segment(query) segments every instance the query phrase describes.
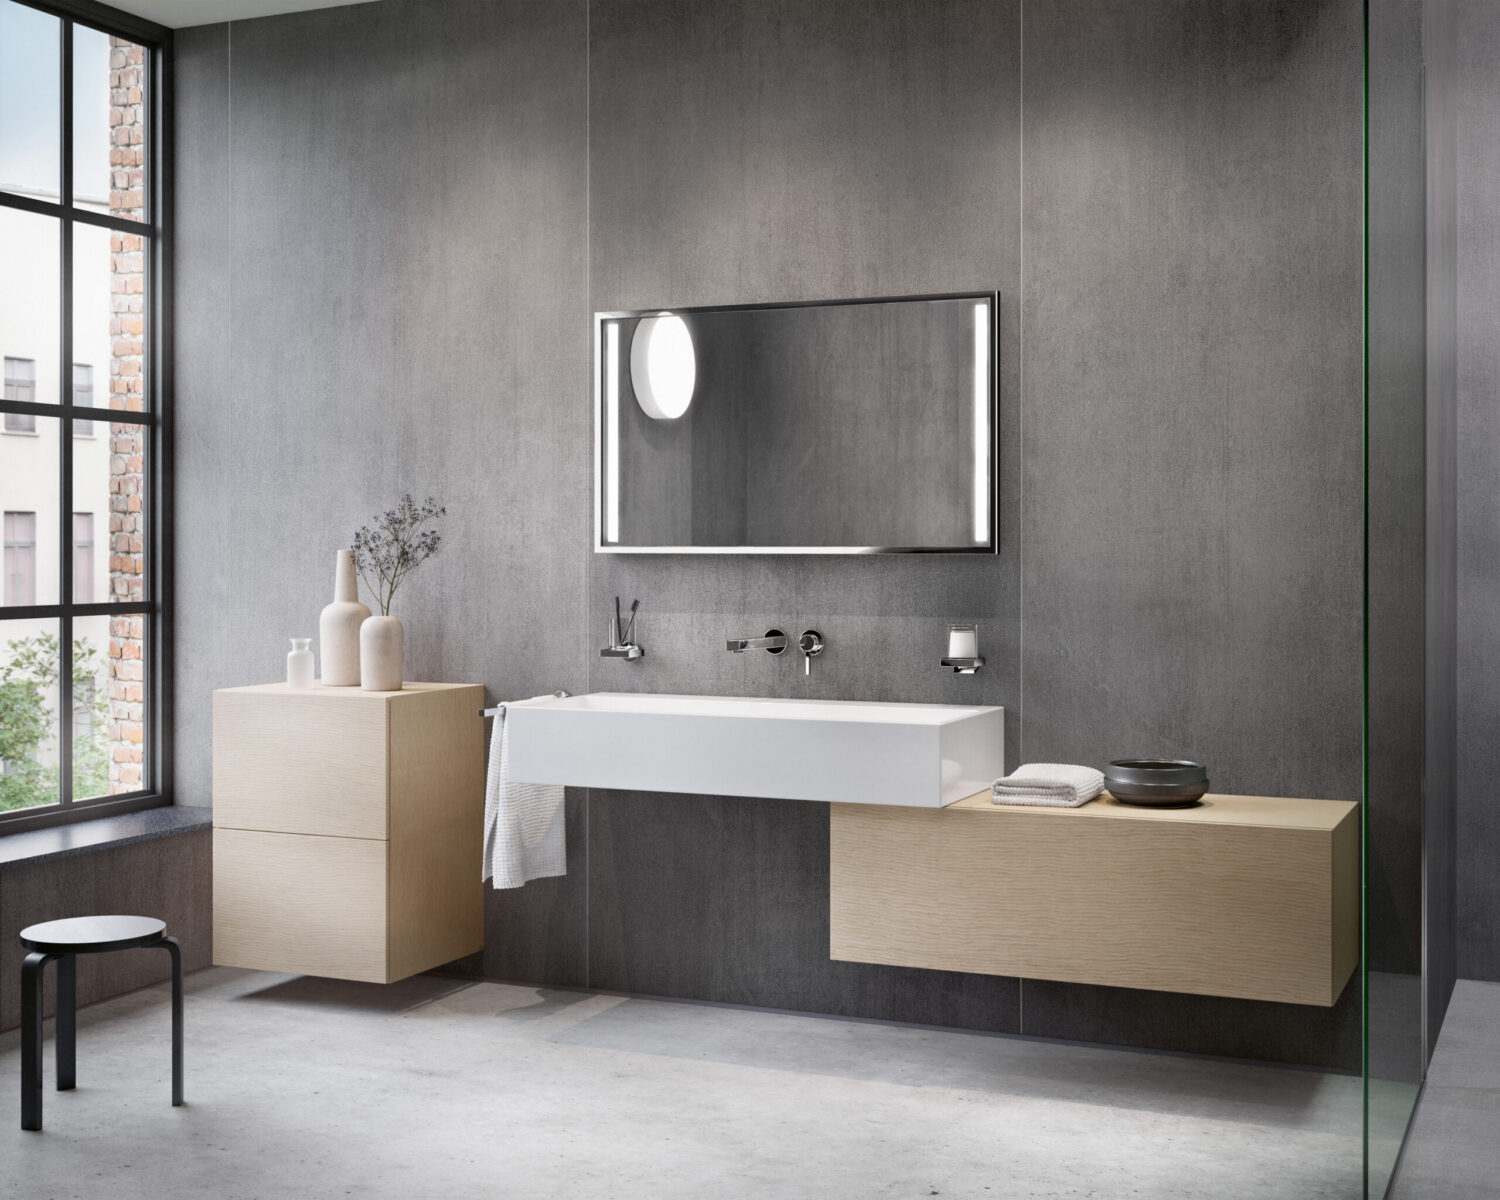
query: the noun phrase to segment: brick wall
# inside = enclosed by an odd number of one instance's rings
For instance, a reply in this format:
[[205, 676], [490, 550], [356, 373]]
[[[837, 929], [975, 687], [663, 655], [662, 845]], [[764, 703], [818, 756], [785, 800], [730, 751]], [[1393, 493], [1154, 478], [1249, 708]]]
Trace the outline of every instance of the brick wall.
[[[145, 53], [142, 47], [112, 37], [110, 56], [110, 211], [117, 216], [145, 220]], [[145, 536], [143, 507], [145, 488], [145, 434], [139, 426], [111, 422], [109, 553], [110, 600], [141, 600], [144, 596]], [[111, 617], [109, 651], [110, 793], [135, 791], [143, 786], [145, 622], [140, 616]], [[144, 410], [145, 239], [129, 234], [111, 234], [111, 340], [109, 407], [135, 413]]]

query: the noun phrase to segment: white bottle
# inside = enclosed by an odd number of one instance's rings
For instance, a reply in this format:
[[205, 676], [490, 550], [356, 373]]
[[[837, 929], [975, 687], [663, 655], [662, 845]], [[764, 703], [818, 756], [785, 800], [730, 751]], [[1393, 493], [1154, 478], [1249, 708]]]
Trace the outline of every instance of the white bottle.
[[292, 638], [291, 643], [293, 649], [287, 654], [287, 684], [290, 689], [306, 689], [312, 686], [314, 679], [314, 656], [310, 648], [310, 638]]
[[319, 629], [320, 652], [322, 656], [322, 683], [326, 686], [357, 686], [361, 683], [360, 666], [360, 628], [371, 612], [358, 598], [353, 550], [343, 549], [336, 553], [335, 600], [321, 611]]

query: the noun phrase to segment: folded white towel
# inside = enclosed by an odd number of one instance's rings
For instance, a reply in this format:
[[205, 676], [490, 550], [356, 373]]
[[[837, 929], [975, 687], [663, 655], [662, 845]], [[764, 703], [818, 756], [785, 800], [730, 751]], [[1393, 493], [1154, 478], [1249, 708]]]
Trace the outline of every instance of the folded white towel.
[[483, 879], [493, 879], [494, 889], [517, 888], [532, 879], [566, 874], [564, 787], [514, 782], [509, 779], [509, 724], [504, 706], [494, 719], [486, 780]]
[[1078, 807], [1095, 798], [1103, 790], [1104, 778], [1103, 773], [1091, 767], [1048, 763], [1024, 764], [1009, 775], [993, 782], [993, 803], [1002, 804], [1064, 807]]

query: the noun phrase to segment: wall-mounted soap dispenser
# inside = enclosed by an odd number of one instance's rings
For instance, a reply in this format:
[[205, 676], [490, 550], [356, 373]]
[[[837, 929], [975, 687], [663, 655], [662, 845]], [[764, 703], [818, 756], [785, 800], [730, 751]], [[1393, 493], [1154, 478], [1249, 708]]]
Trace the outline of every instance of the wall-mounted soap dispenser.
[[977, 653], [977, 624], [954, 624], [949, 627], [947, 656], [941, 660], [941, 665], [951, 668], [955, 673], [972, 675], [984, 665], [985, 659]]

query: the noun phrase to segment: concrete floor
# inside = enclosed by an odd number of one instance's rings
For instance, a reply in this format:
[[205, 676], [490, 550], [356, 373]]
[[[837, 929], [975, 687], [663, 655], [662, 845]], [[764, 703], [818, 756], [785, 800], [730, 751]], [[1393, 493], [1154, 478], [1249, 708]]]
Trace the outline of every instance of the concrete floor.
[[1456, 985], [1437, 1043], [1401, 1162], [1390, 1195], [1393, 1200], [1493, 1200], [1500, 1195], [1500, 984], [1462, 980]]
[[385, 988], [213, 968], [188, 978], [187, 1107], [170, 1108], [168, 993], [156, 987], [98, 1004], [80, 1014], [78, 1091], [56, 1093], [49, 1044], [44, 1133], [18, 1130], [18, 1034], [0, 1036], [0, 1068], [12, 1095], [0, 1141], [6, 1194], [42, 1198], [214, 1198], [639, 1197], [757, 1197], [822, 1200], [898, 1197], [1352, 1200], [1360, 1189], [1359, 1080], [1266, 1066], [849, 1020], [421, 977]]

